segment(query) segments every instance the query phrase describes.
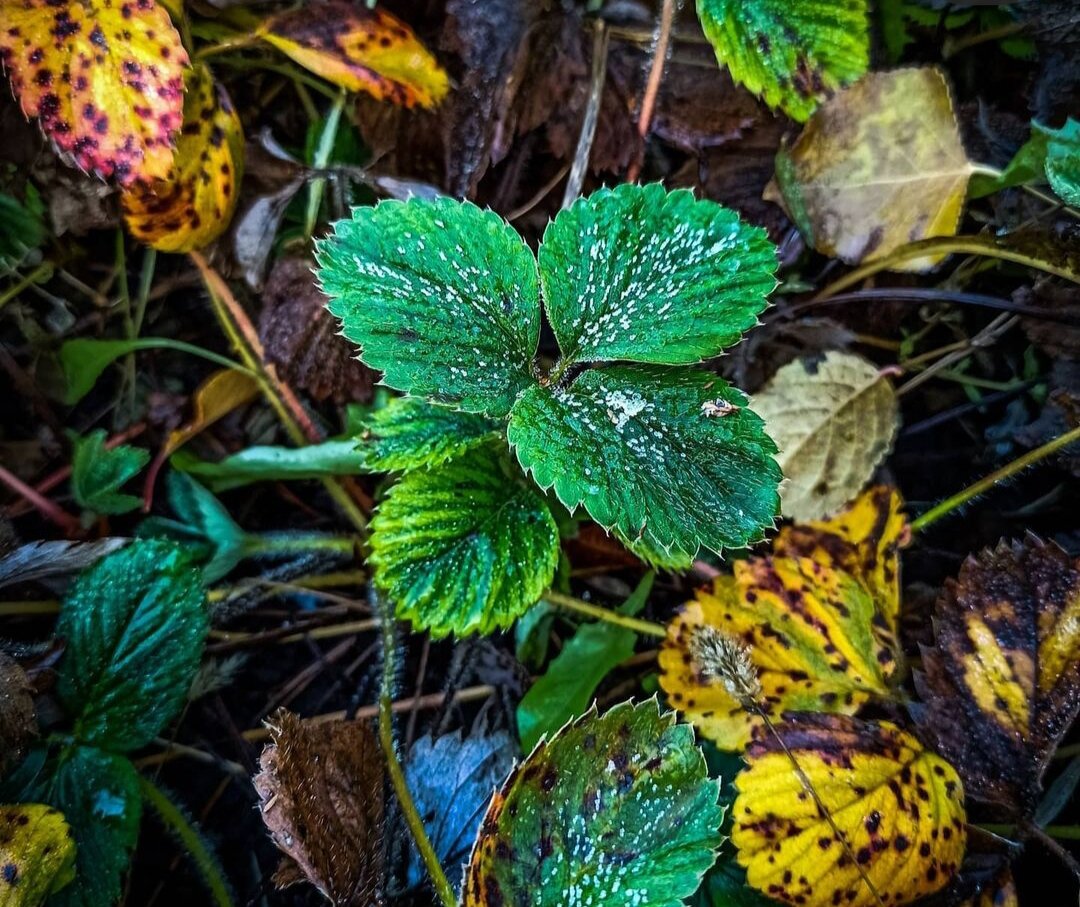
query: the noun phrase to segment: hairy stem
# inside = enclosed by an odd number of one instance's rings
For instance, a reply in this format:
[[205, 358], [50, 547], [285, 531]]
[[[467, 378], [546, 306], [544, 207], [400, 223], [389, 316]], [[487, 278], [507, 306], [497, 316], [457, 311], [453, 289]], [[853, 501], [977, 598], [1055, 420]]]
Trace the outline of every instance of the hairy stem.
[[624, 615], [606, 608], [552, 590], [548, 590], [542, 597], [546, 601], [571, 611], [614, 624], [644, 635], [659, 638], [666, 638], [667, 634], [666, 628], [661, 624]]

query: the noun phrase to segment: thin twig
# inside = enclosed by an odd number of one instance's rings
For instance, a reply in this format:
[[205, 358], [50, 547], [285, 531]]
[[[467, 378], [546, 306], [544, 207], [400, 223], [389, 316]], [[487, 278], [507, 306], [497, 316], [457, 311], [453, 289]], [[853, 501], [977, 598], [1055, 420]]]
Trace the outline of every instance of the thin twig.
[[670, 50], [673, 24], [676, 15], [682, 4], [682, 0], [663, 0], [655, 34], [650, 70], [642, 100], [641, 112], [638, 121], [638, 131], [643, 143], [636, 159], [631, 163], [627, 173], [627, 182], [636, 182], [639, 176], [644, 162], [645, 142], [649, 134], [664, 71]]
[[606, 23], [602, 20], [597, 20], [595, 25], [590, 92], [575, 155], [563, 197], [562, 207], [566, 208], [576, 200], [580, 194], [590, 157], [598, 120], [606, 77], [608, 58], [608, 43], [609, 37]]
[[624, 615], [606, 608], [592, 604], [564, 594], [550, 590], [544, 593], [542, 599], [558, 606], [581, 614], [629, 629], [641, 634], [658, 638], [667, 638], [667, 629], [661, 624]]
[[38, 510], [44, 517], [58, 526], [69, 536], [77, 535], [81, 530], [81, 525], [78, 519], [25, 483], [4, 467], [0, 466], [0, 481]]

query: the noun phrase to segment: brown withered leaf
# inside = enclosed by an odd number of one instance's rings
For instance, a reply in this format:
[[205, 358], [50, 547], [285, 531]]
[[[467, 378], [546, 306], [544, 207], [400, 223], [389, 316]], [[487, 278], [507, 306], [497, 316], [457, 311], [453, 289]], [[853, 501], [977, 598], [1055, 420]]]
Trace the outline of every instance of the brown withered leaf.
[[1021, 318], [1021, 323], [1025, 334], [1031, 342], [1050, 357], [1080, 360], [1080, 287], [1070, 284], [1063, 284], [1047, 279], [1040, 279], [1031, 287], [1022, 287], [1013, 292], [1012, 299], [1018, 304], [1051, 310], [1072, 320], [1072, 324], [1029, 316]]
[[[1052, 364], [1048, 380], [1049, 394], [1039, 415], [1033, 421], [1016, 432], [1014, 436], [1019, 443], [1029, 448], [1034, 448], [1048, 442], [1080, 424], [1080, 360], [1058, 359]], [[1072, 453], [1067, 449], [1060, 454], [1063, 467], [1080, 477], [1080, 454]]]
[[306, 878], [337, 907], [373, 907], [383, 904], [384, 850], [384, 801], [382, 753], [371, 726], [360, 721], [307, 722], [282, 709], [269, 720], [272, 743], [265, 747], [260, 759], [260, 772], [254, 779], [262, 817], [276, 846], [287, 855], [274, 880], [282, 887]]
[[337, 324], [325, 308], [326, 300], [314, 282], [313, 261], [305, 257], [288, 257], [277, 261], [269, 276], [263, 292], [263, 308], [259, 323], [259, 335], [268, 359], [278, 367], [279, 373], [290, 385], [305, 391], [318, 401], [330, 399], [337, 403], [371, 401], [375, 374], [353, 356], [352, 348], [337, 332]]
[[0, 653], [0, 776], [21, 757], [26, 745], [38, 734], [31, 685], [21, 666], [7, 655]]
[[1004, 543], [964, 562], [957, 580], [948, 582], [936, 606], [934, 648], [923, 650], [923, 672], [916, 676], [916, 687], [926, 706], [919, 720], [924, 733], [959, 770], [969, 795], [998, 806], [1011, 816], [1029, 817], [1039, 800], [1043, 774], [1057, 744], [1080, 710], [1080, 566], [1056, 545], [1030, 535], [1022, 542]]

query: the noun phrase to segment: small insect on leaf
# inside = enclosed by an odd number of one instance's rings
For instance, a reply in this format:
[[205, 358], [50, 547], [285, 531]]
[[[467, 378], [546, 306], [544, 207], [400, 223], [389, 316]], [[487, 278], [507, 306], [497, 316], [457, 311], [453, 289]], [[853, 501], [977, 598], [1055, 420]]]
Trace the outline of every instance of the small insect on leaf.
[[0, 907], [40, 907], [47, 897], [65, 886], [73, 879], [76, 847], [69, 826], [60, 812], [42, 804], [0, 805]]
[[696, 890], [704, 873], [712, 866], [720, 840], [719, 786], [708, 777], [705, 762], [688, 726], [675, 724], [674, 715], [660, 713], [655, 699], [641, 704], [621, 703], [597, 718], [595, 710], [563, 727], [550, 741], [541, 741], [492, 798], [471, 855], [464, 882], [463, 907], [602, 905], [609, 907], [675, 907]]
[[[746, 752], [747, 768], [737, 776], [732, 839], [751, 886], [784, 903], [818, 907], [838, 904], [867, 907], [908, 904], [945, 886], [956, 872], [964, 856], [966, 833], [962, 785], [952, 765], [923, 747], [915, 737], [888, 722], [871, 722], [843, 716], [793, 715], [776, 727], [776, 736], [764, 730]], [[791, 762], [793, 757], [829, 816], [824, 816]]]
[[372, 9], [348, 0], [325, 0], [320, 3], [311, 3], [272, 17], [262, 23], [256, 33], [302, 66], [333, 83], [353, 92], [364, 91], [381, 100], [388, 100], [405, 107], [435, 107], [449, 90], [447, 74], [406, 24], [382, 9]]
[[160, 251], [182, 253], [202, 248], [218, 237], [228, 226], [236, 206], [243, 163], [243, 136], [241, 123], [223, 87], [215, 81], [206, 66], [198, 66], [188, 71], [183, 123], [173, 166], [166, 179], [134, 186], [124, 192], [121, 199], [126, 224], [134, 237]]
[[0, 31], [0, 56], [25, 116], [34, 117], [61, 154], [69, 157], [81, 169], [105, 179], [114, 178], [122, 184], [166, 178], [173, 162], [173, 137], [181, 125], [183, 105], [183, 72], [189, 60], [167, 12], [151, 0], [69, 0], [21, 0], [3, 3], [3, 27]]
[[916, 686], [927, 706], [921, 723], [936, 747], [958, 766], [970, 796], [993, 803], [1014, 815], [1029, 816], [1039, 802], [1043, 775], [1055, 747], [1080, 710], [1080, 566], [1055, 545], [1030, 536], [1025, 541], [1002, 545], [966, 560], [956, 580], [949, 583], [938, 600], [935, 619], [935, 646], [923, 652], [923, 674], [916, 676]]

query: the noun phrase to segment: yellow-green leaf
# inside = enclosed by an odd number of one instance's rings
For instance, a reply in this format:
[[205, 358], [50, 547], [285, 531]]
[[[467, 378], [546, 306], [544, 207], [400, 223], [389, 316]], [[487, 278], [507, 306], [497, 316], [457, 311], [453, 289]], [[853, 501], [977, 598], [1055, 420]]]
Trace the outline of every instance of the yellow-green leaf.
[[753, 397], [752, 408], [765, 420], [766, 430], [779, 447], [778, 461], [786, 479], [781, 486], [781, 508], [784, 515], [801, 520], [814, 520], [834, 512], [858, 494], [891, 449], [898, 423], [898, 406], [892, 386], [873, 364], [851, 353], [831, 351], [821, 360], [798, 360], [781, 368], [761, 392]]
[[[888, 722], [871, 722], [843, 716], [799, 715], [778, 726], [777, 736], [764, 732], [746, 752], [747, 768], [737, 776], [732, 839], [750, 885], [781, 902], [809, 907], [877, 907], [882, 903], [900, 907], [943, 888], [963, 861], [966, 837], [963, 788], [953, 766], [923, 747], [915, 737]], [[840, 839], [793, 767], [793, 756], [840, 833]]]
[[77, 167], [105, 179], [114, 177], [123, 185], [166, 177], [173, 162], [173, 137], [182, 123], [183, 73], [189, 59], [165, 9], [148, 0], [4, 0], [0, 33], [0, 57], [26, 117], [34, 117], [61, 154], [69, 157]]
[[[765, 196], [782, 204], [817, 251], [852, 264], [883, 257], [907, 243], [925, 238], [955, 235], [963, 209], [968, 181], [973, 171], [961, 141], [948, 84], [942, 71], [932, 66], [871, 73], [820, 106], [793, 147], [778, 154], [776, 176]], [[900, 270], [924, 270], [935, 263], [935, 258], [904, 262]]]
[[129, 188], [121, 197], [126, 225], [135, 238], [161, 251], [186, 252], [204, 247], [218, 237], [228, 226], [236, 205], [243, 164], [243, 136], [241, 123], [223, 87], [215, 81], [207, 68], [201, 65], [188, 72], [183, 124], [173, 167], [166, 179]]
[[74, 877], [75, 844], [70, 829], [61, 812], [40, 803], [0, 806], [0, 907], [40, 907], [50, 895], [68, 884]]
[[325, 0], [320, 3], [309, 3], [266, 20], [257, 30], [258, 35], [305, 68], [349, 91], [364, 91], [381, 100], [388, 100], [406, 107], [435, 107], [448, 91], [448, 76], [407, 25], [381, 8], [372, 9], [348, 0]]

